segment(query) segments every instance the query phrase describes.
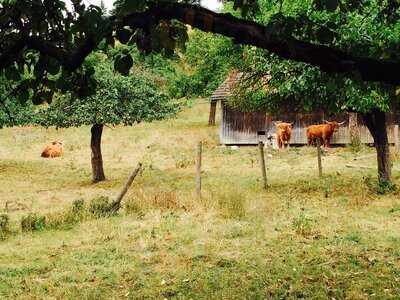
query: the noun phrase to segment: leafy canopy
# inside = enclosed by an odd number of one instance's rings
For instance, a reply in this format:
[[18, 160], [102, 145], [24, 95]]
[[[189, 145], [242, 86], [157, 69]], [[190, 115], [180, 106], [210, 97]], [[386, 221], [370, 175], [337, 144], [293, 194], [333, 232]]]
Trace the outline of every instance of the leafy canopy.
[[[69, 87], [78, 87], [81, 97], [93, 93], [93, 69], [80, 67], [88, 55], [100, 46], [114, 46], [116, 42], [134, 45], [145, 54], [159, 51], [171, 56], [177, 48], [183, 48], [188, 36], [185, 23], [202, 30], [221, 34], [231, 38], [237, 43], [256, 46], [276, 54], [280, 57], [319, 66], [325, 72], [346, 74], [353, 72], [359, 73], [363, 80], [396, 83], [400, 82], [397, 75], [400, 66], [398, 62], [398, 2], [391, 0], [372, 0], [367, 2], [354, 0], [308, 0], [304, 1], [262, 0], [238, 0], [228, 1], [237, 17], [226, 14], [219, 14], [197, 6], [198, 1], [141, 0], [118, 0], [111, 14], [107, 14], [98, 6], [84, 4], [82, 0], [72, 0], [72, 10], [68, 10], [63, 0], [3, 0], [0, 5], [0, 69], [3, 75], [18, 86], [18, 98], [24, 100], [32, 98], [35, 103], [51, 102], [54, 93], [63, 92]], [[130, 53], [121, 53], [113, 59], [115, 69], [126, 76], [134, 62]], [[381, 59], [394, 59], [394, 62]]]
[[[269, 111], [284, 110], [308, 111], [317, 108], [325, 109], [332, 112], [343, 111], [356, 111], [364, 113], [376, 108], [380, 110], [387, 111], [393, 103], [394, 87], [386, 84], [378, 83], [368, 83], [361, 80], [357, 73], [345, 76], [341, 74], [328, 74], [313, 66], [306, 64], [283, 59], [272, 53], [261, 49], [247, 48], [245, 52], [243, 63], [240, 68], [246, 74], [248, 79], [241, 85], [231, 103], [245, 110], [265, 110]], [[272, 34], [277, 32], [290, 38], [297, 38], [314, 43], [340, 48], [353, 53], [391, 59], [400, 61], [400, 23], [396, 22], [399, 12], [397, 4], [375, 0], [365, 2], [349, 0], [345, 1], [281, 1], [261, 0], [260, 5], [260, 10], [254, 18], [260, 22], [266, 22], [268, 31]], [[266, 79], [270, 77], [266, 86]]]
[[83, 66], [92, 66], [96, 71], [94, 76], [95, 82], [95, 93], [87, 97], [79, 97], [71, 93], [61, 95], [47, 108], [41, 110], [37, 115], [37, 121], [40, 125], [49, 126], [65, 127], [87, 125], [102, 124], [117, 125], [121, 124], [130, 125], [144, 121], [150, 121], [162, 119], [172, 115], [176, 112], [178, 108], [177, 104], [172, 103], [167, 95], [156, 85], [152, 79], [141, 74], [136, 73], [132, 73], [128, 76], [124, 76], [113, 71], [112, 62], [102, 53], [97, 52], [89, 56]]

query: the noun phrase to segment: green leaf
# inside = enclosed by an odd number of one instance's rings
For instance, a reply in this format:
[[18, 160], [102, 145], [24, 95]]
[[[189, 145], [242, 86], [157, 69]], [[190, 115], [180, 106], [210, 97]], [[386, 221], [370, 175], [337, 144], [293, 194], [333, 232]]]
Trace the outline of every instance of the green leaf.
[[32, 103], [35, 105], [39, 105], [44, 103], [43, 99], [39, 96], [41, 95], [35, 94], [34, 95], [32, 99]]
[[20, 73], [16, 67], [17, 66], [13, 65], [5, 69], [5, 75], [7, 79], [13, 81], [17, 81], [21, 78]]
[[114, 69], [121, 74], [125, 76], [127, 76], [129, 73], [130, 68], [133, 66], [133, 60], [130, 54], [123, 54], [125, 55], [120, 55], [116, 57], [114, 64]]
[[52, 75], [57, 75], [60, 70], [60, 64], [57, 60], [53, 58], [49, 58], [48, 61], [47, 67], [47, 71]]
[[132, 35], [132, 32], [129, 30], [124, 28], [122, 29], [117, 30], [116, 35], [117, 39], [123, 44], [127, 44], [129, 41]]
[[324, 9], [329, 11], [332, 12], [337, 8], [339, 4], [339, 0], [315, 0], [314, 5], [315, 3], [315, 7], [319, 10], [324, 10]]
[[317, 30], [315, 34], [317, 39], [322, 43], [326, 44], [332, 42], [334, 38], [334, 34], [332, 31], [325, 27], [322, 27]]
[[32, 100], [35, 105], [42, 104], [46, 102], [50, 104], [52, 102], [53, 92], [54, 91], [46, 90], [41, 90], [36, 92]]
[[29, 90], [27, 89], [20, 89], [17, 95], [18, 102], [22, 104], [26, 103], [29, 98]]

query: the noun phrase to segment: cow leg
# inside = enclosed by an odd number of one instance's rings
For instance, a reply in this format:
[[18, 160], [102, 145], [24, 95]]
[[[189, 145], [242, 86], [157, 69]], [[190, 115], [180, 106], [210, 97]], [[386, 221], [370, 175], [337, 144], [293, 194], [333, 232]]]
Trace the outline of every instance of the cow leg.
[[311, 137], [307, 137], [307, 145], [310, 146], [311, 146], [312, 142], [312, 138]]

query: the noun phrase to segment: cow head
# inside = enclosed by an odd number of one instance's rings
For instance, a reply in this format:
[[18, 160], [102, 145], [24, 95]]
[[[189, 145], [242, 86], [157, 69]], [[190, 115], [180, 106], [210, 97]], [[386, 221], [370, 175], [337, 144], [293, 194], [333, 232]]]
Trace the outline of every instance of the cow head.
[[336, 132], [338, 130], [339, 126], [343, 125], [346, 122], [344, 121], [339, 123], [335, 121], [327, 121], [325, 120], [324, 122], [329, 125], [334, 132]]
[[277, 127], [285, 128], [287, 127], [292, 128], [293, 124], [295, 123], [291, 122], [293, 123], [289, 123], [280, 121], [274, 121], [273, 124]]

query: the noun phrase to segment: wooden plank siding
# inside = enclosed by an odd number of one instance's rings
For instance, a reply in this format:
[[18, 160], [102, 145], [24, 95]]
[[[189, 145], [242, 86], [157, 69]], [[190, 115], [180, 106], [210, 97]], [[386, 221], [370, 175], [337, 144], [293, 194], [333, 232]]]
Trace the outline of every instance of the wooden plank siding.
[[[230, 108], [221, 100], [222, 118], [220, 132], [220, 143], [230, 145], [243, 145], [248, 144], [250, 145], [257, 144], [260, 140], [265, 142], [268, 136], [274, 134], [276, 131], [273, 121], [294, 122], [290, 144], [299, 144], [297, 145], [307, 144], [306, 131], [308, 126], [315, 124], [321, 124], [325, 120], [342, 122], [346, 120], [346, 124], [340, 127], [338, 131], [333, 136], [331, 140], [331, 144], [350, 144], [349, 114], [345, 113], [333, 115], [328, 115], [321, 111], [306, 114], [294, 113], [289, 113], [278, 115], [273, 115], [262, 112], [241, 112], [235, 109]], [[362, 143], [373, 143], [373, 139], [368, 130], [364, 125], [361, 116], [357, 116], [358, 127]], [[398, 116], [394, 113], [388, 113], [388, 137], [390, 143], [394, 143], [394, 125], [398, 123]]]

